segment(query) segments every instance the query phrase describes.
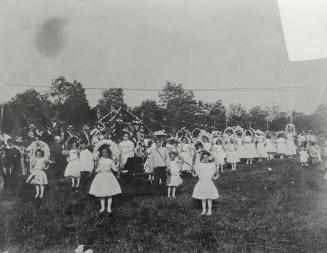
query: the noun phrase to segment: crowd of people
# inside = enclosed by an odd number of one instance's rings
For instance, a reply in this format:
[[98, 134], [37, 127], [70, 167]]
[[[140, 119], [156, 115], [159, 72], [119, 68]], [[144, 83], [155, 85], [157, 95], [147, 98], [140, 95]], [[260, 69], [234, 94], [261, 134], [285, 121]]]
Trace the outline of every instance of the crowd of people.
[[[226, 128], [223, 132], [218, 131], [208, 132], [201, 130], [190, 132], [185, 129], [181, 129], [174, 135], [168, 136], [163, 130], [152, 134], [150, 138], [133, 142], [128, 131], [124, 134], [122, 140], [115, 143], [105, 131], [97, 128], [91, 129], [86, 125], [76, 134], [74, 126], [70, 125], [66, 128], [48, 127], [43, 131], [39, 131], [32, 123], [26, 131], [22, 131], [20, 135], [13, 138], [0, 130], [0, 163], [5, 190], [12, 193], [15, 188], [15, 178], [22, 176], [26, 178], [26, 183], [35, 185], [35, 199], [42, 199], [44, 195], [44, 189], [48, 182], [48, 177], [53, 178], [67, 177], [71, 180], [72, 191], [79, 191], [83, 186], [87, 193], [98, 198], [101, 206], [100, 213], [106, 211], [111, 214], [112, 197], [123, 192], [117, 179], [126, 169], [127, 161], [141, 155], [144, 163], [144, 172], [151, 183], [155, 194], [165, 194], [169, 197], [176, 198], [176, 188], [182, 184], [185, 178], [191, 176], [198, 177], [199, 181], [194, 187], [193, 198], [201, 200], [203, 209], [201, 214], [212, 215], [212, 201], [220, 196], [214, 182], [227, 167], [236, 172], [238, 163], [250, 165], [256, 162], [260, 163], [264, 160], [281, 159], [292, 159], [296, 157], [302, 166], [318, 166], [327, 156], [327, 142], [310, 131], [296, 134], [294, 125], [290, 124], [286, 127], [286, 131], [280, 131], [275, 133], [251, 129], [244, 129], [239, 126]], [[140, 149], [146, 150], [141, 154]]]

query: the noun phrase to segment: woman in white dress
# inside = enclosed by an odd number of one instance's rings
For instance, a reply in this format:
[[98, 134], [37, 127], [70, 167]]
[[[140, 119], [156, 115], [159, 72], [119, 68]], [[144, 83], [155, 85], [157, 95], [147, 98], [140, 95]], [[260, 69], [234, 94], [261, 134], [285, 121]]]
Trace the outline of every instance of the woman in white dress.
[[128, 158], [134, 157], [134, 144], [133, 142], [129, 140], [129, 134], [127, 133], [125, 133], [123, 137], [123, 141], [119, 143], [120, 157], [120, 168], [123, 169], [126, 163]]
[[114, 162], [111, 158], [111, 150], [107, 145], [103, 145], [99, 150], [99, 156], [96, 161], [96, 175], [91, 185], [89, 193], [90, 195], [94, 195], [95, 197], [100, 198], [101, 208], [99, 212], [101, 213], [105, 211], [105, 200], [107, 200], [107, 212], [110, 213], [112, 212], [111, 206], [112, 202], [112, 196], [122, 193], [121, 188], [116, 178], [113, 173], [113, 171], [117, 172], [119, 170]]
[[182, 144], [181, 142], [178, 146], [178, 152], [182, 159], [182, 171], [183, 173], [187, 172], [191, 172], [192, 168], [192, 148], [190, 144], [188, 143], [188, 139], [187, 137], [183, 137], [182, 140]]

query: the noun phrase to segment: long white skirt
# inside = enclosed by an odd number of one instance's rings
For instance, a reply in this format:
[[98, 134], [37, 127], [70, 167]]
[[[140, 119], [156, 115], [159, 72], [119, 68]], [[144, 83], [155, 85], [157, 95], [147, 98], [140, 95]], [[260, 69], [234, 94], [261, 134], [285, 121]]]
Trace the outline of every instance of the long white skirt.
[[285, 143], [277, 143], [277, 149], [276, 150], [277, 154], [285, 154], [286, 152], [286, 147]]
[[267, 158], [268, 154], [267, 156], [267, 150], [265, 145], [263, 144], [265, 143], [258, 143], [257, 146], [257, 154], [259, 158]]
[[90, 189], [89, 194], [93, 195], [97, 197], [108, 197], [116, 195], [122, 193], [122, 191], [118, 181], [115, 176], [111, 173], [98, 173], [95, 177], [91, 185]]
[[71, 160], [73, 161], [69, 161], [69, 163], [67, 165], [64, 175], [66, 177], [72, 177], [79, 178], [80, 176], [80, 164], [79, 160]]
[[183, 182], [182, 177], [181, 179], [180, 175], [176, 174], [178, 175], [169, 175], [167, 176], [167, 180], [166, 182], [167, 186], [174, 187], [176, 187], [182, 184]]
[[296, 154], [296, 148], [295, 144], [293, 140], [289, 140], [291, 141], [287, 141], [285, 147], [285, 155], [290, 156], [292, 156]]
[[249, 159], [252, 158], [257, 157], [257, 155], [254, 144], [252, 143], [245, 143], [243, 146], [243, 158]]
[[226, 153], [224, 152], [217, 152], [219, 153], [214, 153], [214, 155], [216, 159], [217, 164], [220, 165], [224, 165], [225, 163]]
[[267, 143], [266, 145], [267, 153], [276, 153], [276, 146], [272, 143]]
[[218, 199], [219, 197], [218, 190], [212, 180], [206, 180], [200, 179], [196, 185], [193, 191], [192, 197], [198, 199], [202, 200], [203, 199]]
[[44, 185], [48, 184], [48, 182], [46, 174], [43, 170], [39, 170], [39, 171], [32, 172], [29, 177], [28, 176], [27, 182], [31, 184]]
[[227, 152], [227, 162], [233, 164], [231, 163], [236, 163], [240, 162], [240, 157], [239, 159], [237, 151], [233, 151], [231, 152]]

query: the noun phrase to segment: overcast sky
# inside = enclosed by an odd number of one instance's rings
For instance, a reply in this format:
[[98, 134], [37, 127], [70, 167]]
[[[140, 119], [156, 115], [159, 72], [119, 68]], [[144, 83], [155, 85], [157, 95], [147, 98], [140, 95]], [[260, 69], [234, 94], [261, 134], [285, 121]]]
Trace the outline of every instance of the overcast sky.
[[[115, 0], [0, 0], [0, 81], [6, 83], [48, 85], [52, 79], [62, 75], [69, 80], [77, 79], [86, 87], [162, 88], [167, 80], [181, 83], [187, 88], [261, 87], [321, 86], [327, 83], [327, 60], [321, 60], [298, 62], [289, 62], [285, 45], [278, 8], [276, 0]], [[195, 92], [196, 98], [211, 101], [222, 99], [225, 104], [240, 102], [247, 106], [277, 104], [286, 110], [293, 109], [306, 112], [312, 112], [319, 102], [326, 99], [326, 92], [296, 92]], [[126, 91], [126, 102], [131, 106], [137, 105], [146, 99], [156, 99], [157, 92], [146, 92]], [[8, 94], [14, 94], [23, 88], [15, 88], [5, 89], [0, 86], [1, 93], [0, 100], [8, 98]], [[99, 91], [88, 91], [87, 95], [91, 105], [95, 104], [100, 95]]]

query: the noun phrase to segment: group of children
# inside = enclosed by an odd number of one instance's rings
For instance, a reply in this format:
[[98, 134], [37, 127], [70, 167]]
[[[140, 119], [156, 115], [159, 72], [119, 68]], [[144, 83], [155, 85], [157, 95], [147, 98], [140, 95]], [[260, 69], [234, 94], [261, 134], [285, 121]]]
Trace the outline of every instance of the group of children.
[[[193, 142], [186, 137], [181, 138], [180, 143], [174, 139], [166, 142], [164, 141], [162, 145], [166, 147], [170, 156], [170, 163], [167, 169], [167, 185], [168, 197], [176, 198], [176, 188], [182, 184], [182, 176], [188, 172], [200, 179], [195, 186], [192, 196], [202, 201], [202, 214], [211, 215], [212, 211], [212, 200], [216, 199], [220, 196], [214, 182], [219, 176], [219, 172], [223, 172], [226, 163], [230, 164], [232, 171], [236, 171], [236, 166], [242, 159], [246, 161], [246, 164], [252, 164], [254, 158], [258, 158], [259, 163], [264, 159], [272, 160], [277, 154], [281, 160], [286, 156], [292, 159], [297, 152], [293, 136], [283, 137], [273, 139], [268, 136], [258, 135], [255, 139], [252, 135], [239, 136], [236, 135], [223, 138], [218, 138], [211, 140], [204, 138], [203, 141], [198, 140]], [[73, 191], [78, 191], [82, 178], [90, 178], [90, 173], [95, 172], [95, 176], [90, 186], [88, 193], [100, 199], [100, 212], [107, 210], [108, 213], [112, 213], [111, 206], [113, 196], [121, 193], [122, 191], [118, 181], [113, 173], [120, 170], [122, 163], [113, 158], [112, 151], [108, 145], [101, 146], [96, 156], [89, 149], [86, 143], [82, 143], [72, 142], [70, 149], [66, 152], [67, 164], [64, 176], [71, 179], [72, 187]], [[39, 148], [37, 145], [34, 151], [35, 156], [30, 158], [30, 174], [25, 182], [35, 185], [36, 192], [34, 197], [42, 199], [44, 195], [44, 186], [48, 184], [47, 174], [46, 172], [52, 162], [49, 158], [49, 154], [45, 156], [46, 151], [42, 145]], [[322, 153], [327, 158], [327, 145], [321, 150], [320, 146], [312, 140], [310, 143], [303, 143], [299, 148], [299, 159], [302, 166], [306, 166], [310, 162], [314, 165], [319, 164], [322, 160]], [[121, 160], [125, 162], [127, 158], [132, 156], [132, 152], [133, 146], [129, 142], [126, 135], [125, 145], [121, 145], [123, 150], [127, 150], [129, 152], [120, 152], [125, 155]], [[149, 148], [148, 155], [154, 150]], [[8, 140], [8, 148], [12, 142]], [[6, 171], [11, 166], [6, 166]], [[327, 181], [327, 172], [325, 178]]]

